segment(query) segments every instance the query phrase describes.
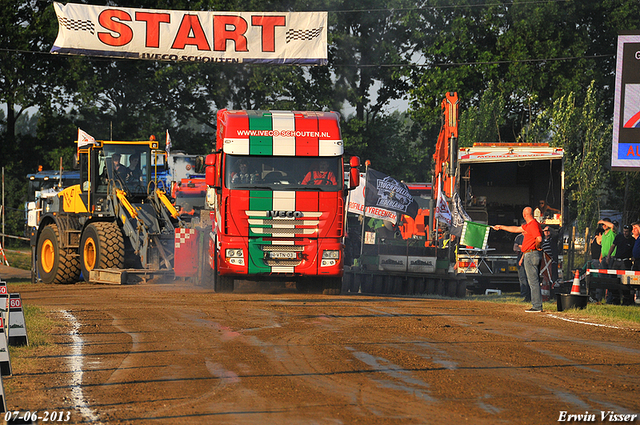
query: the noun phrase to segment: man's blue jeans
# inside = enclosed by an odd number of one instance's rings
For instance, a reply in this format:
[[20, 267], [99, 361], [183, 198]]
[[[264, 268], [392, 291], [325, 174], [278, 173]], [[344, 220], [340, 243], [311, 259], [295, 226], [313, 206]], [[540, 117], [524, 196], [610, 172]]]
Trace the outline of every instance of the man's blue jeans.
[[519, 265], [518, 263], [517, 267], [520, 286], [520, 294], [524, 301], [531, 301], [531, 293], [525, 270], [524, 265]]
[[527, 277], [531, 292], [532, 307], [535, 309], [542, 310], [542, 300], [541, 289], [539, 279], [539, 268], [541, 260], [541, 253], [534, 250], [523, 254], [523, 263]]

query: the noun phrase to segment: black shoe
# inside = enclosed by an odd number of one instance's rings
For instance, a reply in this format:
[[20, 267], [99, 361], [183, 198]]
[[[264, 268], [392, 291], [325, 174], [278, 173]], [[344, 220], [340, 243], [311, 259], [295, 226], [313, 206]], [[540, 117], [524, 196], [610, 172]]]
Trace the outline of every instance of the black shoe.
[[527, 312], [533, 312], [531, 313], [538, 312], [542, 312], [542, 310], [540, 309], [531, 308], [524, 311]]

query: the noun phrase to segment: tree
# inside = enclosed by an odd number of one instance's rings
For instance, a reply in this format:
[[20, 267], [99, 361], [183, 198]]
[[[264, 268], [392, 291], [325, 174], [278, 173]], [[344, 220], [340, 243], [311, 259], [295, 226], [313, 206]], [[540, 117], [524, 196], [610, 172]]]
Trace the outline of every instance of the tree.
[[605, 165], [609, 160], [609, 153], [611, 148], [612, 126], [602, 118], [602, 111], [604, 107], [598, 100], [594, 81], [589, 86], [582, 106], [576, 105], [576, 96], [572, 93], [557, 100], [548, 114], [550, 123], [549, 130], [553, 144], [557, 146], [563, 146], [565, 151], [565, 186], [569, 196], [571, 211], [575, 211], [569, 217], [576, 217], [578, 229], [583, 230], [587, 227], [594, 228], [598, 220], [602, 202], [607, 202], [608, 174]]
[[[437, 126], [439, 101], [447, 91], [456, 91], [466, 106], [478, 106], [484, 93], [493, 85], [493, 91], [504, 101], [504, 123], [500, 126], [499, 141], [514, 141], [540, 112], [552, 106], [553, 101], [572, 92], [583, 97], [591, 80], [602, 90], [604, 99], [613, 99], [612, 88], [613, 59], [618, 29], [623, 28], [638, 28], [640, 20], [629, 12], [635, 4], [626, 0], [599, 2], [532, 2], [520, 1], [505, 3], [495, 0], [480, 2], [469, 0], [458, 1], [454, 4], [446, 0], [429, 0], [420, 10], [414, 37], [425, 66], [419, 67], [407, 67], [404, 71], [411, 83], [410, 93], [414, 119], [425, 126]], [[611, 103], [604, 102], [604, 113], [610, 116], [612, 112]]]
[[4, 141], [0, 147], [0, 155], [6, 156], [21, 149], [16, 140], [15, 123], [22, 113], [32, 107], [50, 103], [53, 96], [60, 96], [60, 81], [64, 74], [59, 73], [63, 62], [58, 59], [44, 54], [50, 47], [49, 39], [53, 40], [57, 26], [53, 9], [48, 2], [11, 0], [0, 0], [0, 43], [4, 49], [0, 54], [0, 101], [6, 105], [6, 113]]

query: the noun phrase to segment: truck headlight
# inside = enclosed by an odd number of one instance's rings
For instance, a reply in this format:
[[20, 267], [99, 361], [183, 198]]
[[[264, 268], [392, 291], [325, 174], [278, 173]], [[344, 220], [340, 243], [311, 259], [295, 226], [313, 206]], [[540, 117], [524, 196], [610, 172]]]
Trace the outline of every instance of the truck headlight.
[[324, 250], [322, 255], [322, 259], [339, 259], [339, 251], [337, 250]]
[[331, 266], [335, 266], [337, 263], [340, 255], [338, 250], [324, 250], [322, 256], [321, 267]]
[[233, 265], [244, 265], [244, 254], [242, 249], [226, 249], [225, 251], [225, 255], [227, 262]]

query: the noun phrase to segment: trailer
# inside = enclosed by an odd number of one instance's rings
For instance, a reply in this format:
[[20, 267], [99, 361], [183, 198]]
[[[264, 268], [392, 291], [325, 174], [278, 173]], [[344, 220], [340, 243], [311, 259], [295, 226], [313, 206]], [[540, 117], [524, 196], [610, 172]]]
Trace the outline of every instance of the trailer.
[[[534, 216], [544, 225], [548, 225], [558, 232], [563, 225], [564, 213], [564, 153], [562, 148], [552, 147], [545, 143], [535, 144], [511, 143], [478, 143], [471, 147], [460, 148], [458, 154], [458, 190], [466, 212], [474, 222], [492, 225], [498, 224], [518, 226], [522, 223], [522, 210], [529, 205], [534, 209]], [[472, 287], [482, 290], [499, 287], [516, 289], [518, 285], [517, 254], [513, 249], [515, 234], [491, 231], [485, 249], [469, 249], [464, 246], [458, 246], [456, 271], [467, 278]], [[548, 209], [539, 207], [540, 200], [553, 207]]]

